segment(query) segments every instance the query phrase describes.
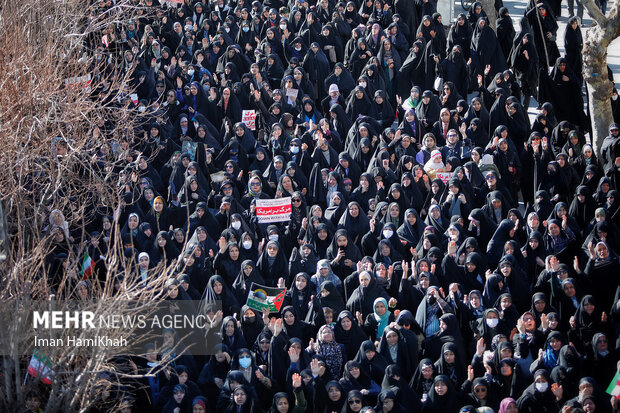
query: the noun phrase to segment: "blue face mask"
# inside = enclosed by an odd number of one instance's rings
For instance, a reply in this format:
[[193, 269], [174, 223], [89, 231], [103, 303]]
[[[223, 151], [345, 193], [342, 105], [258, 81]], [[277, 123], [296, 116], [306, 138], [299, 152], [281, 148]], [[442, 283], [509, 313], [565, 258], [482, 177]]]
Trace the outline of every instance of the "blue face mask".
[[251, 364], [251, 358], [248, 356], [243, 356], [239, 358], [239, 363], [242, 368], [247, 369]]
[[249, 32], [249, 27], [245, 26], [242, 28], [243, 32]]

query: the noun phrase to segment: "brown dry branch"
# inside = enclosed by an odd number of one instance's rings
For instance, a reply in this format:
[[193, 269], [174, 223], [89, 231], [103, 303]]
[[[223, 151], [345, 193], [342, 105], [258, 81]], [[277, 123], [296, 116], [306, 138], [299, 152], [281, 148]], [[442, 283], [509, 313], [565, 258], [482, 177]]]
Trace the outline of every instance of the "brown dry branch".
[[[4, 306], [14, 305], [25, 311], [38, 300], [60, 300], [74, 295], [80, 256], [88, 238], [84, 230], [94, 217], [93, 204], [116, 211], [121, 204], [117, 170], [124, 160], [109, 153], [102, 169], [93, 156], [95, 148], [109, 149], [109, 139], [98, 133], [95, 123], [98, 118], [110, 119], [119, 130], [130, 135], [141, 116], [116, 104], [119, 93], [132, 92], [127, 79], [119, 71], [93, 80], [89, 88], [66, 88], [64, 79], [98, 73], [88, 46], [91, 39], [99, 39], [104, 29], [124, 23], [135, 15], [136, 10], [129, 1], [119, 2], [105, 13], [98, 16], [87, 2], [78, 0], [26, 0], [17, 2], [4, 0], [0, 3], [0, 110], [0, 193], [6, 214], [10, 248], [6, 261], [0, 264], [0, 301]], [[119, 385], [121, 376], [134, 377], [137, 373], [127, 372], [111, 361], [122, 354], [74, 347], [59, 347], [49, 354], [56, 375], [51, 386], [45, 387], [46, 412], [63, 412], [83, 410], [101, 401], [106, 388]], [[127, 265], [117, 221], [105, 260], [107, 272], [102, 282], [93, 284], [92, 296], [99, 298], [84, 305], [100, 314], [127, 314], [136, 310], [127, 305], [127, 301], [137, 301], [145, 312], [161, 299], [164, 283], [171, 273], [173, 264], [156, 268], [146, 288], [139, 287], [132, 279], [132, 269]], [[27, 393], [41, 385], [30, 380], [24, 381], [29, 357], [23, 355], [23, 347], [32, 352], [33, 331], [26, 324], [19, 310], [5, 321], [6, 330], [0, 338], [1, 369], [0, 390], [0, 411], [14, 411], [22, 407]], [[82, 229], [74, 241], [75, 251], [68, 253], [71, 265], [60, 282], [67, 289], [56, 291], [50, 289], [51, 274], [46, 259], [54, 244], [54, 228], [46, 230], [52, 210], [62, 211], [69, 225]], [[114, 278], [124, 273], [124, 284], [120, 293], [114, 293]], [[58, 156], [51, 148], [65, 143], [69, 147], [66, 155]], [[119, 382], [101, 382], [101, 372], [106, 372]], [[132, 334], [132, 329], [119, 329], [112, 332], [118, 336]], [[94, 95], [104, 83], [108, 86], [105, 93]]]

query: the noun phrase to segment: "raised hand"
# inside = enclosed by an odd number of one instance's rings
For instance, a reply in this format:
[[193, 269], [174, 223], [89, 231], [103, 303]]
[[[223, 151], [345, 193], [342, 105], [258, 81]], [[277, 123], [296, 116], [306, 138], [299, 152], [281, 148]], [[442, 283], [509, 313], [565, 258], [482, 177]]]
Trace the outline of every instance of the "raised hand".
[[476, 346], [476, 354], [481, 357], [486, 349], [486, 347], [484, 342], [484, 338], [481, 338], [477, 341]]
[[220, 253], [224, 253], [226, 251], [227, 247], [227, 243], [225, 238], [224, 237], [220, 237], [218, 241], [218, 245], [220, 252]]
[[300, 357], [300, 356], [297, 352], [293, 347], [289, 347], [288, 353], [289, 357], [291, 363], [295, 363], [299, 361]]
[[313, 358], [310, 364], [310, 368], [313, 376], [319, 376], [320, 372], [320, 367], [319, 362], [317, 358]]

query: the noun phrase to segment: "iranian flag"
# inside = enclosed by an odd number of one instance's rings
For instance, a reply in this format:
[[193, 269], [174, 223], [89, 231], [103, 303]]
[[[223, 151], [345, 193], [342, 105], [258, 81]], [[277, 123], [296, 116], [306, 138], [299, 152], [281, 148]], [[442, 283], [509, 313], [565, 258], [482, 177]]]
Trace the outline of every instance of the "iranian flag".
[[92, 274], [94, 272], [95, 264], [94, 260], [89, 256], [88, 252], [86, 252], [83, 258], [82, 264], [81, 273], [83, 279], [88, 279]]
[[256, 199], [256, 213], [259, 223], [285, 222], [290, 220], [291, 210], [292, 212], [291, 197], [284, 197], [286, 198], [266, 199]]
[[617, 371], [614, 377], [608, 387], [606, 391], [609, 394], [619, 399], [620, 399], [620, 371]]
[[51, 367], [51, 363], [47, 357], [40, 354], [37, 349], [35, 349], [29, 363], [28, 370], [28, 374], [33, 377], [40, 379], [43, 383], [48, 384], [52, 384], [52, 379], [55, 374]]

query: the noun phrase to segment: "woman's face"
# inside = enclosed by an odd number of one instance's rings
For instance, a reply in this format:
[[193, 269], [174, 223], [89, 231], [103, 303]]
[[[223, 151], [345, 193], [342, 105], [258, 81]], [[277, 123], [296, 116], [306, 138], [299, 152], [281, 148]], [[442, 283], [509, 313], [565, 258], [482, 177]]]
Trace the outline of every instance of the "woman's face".
[[[230, 246], [232, 247], [229, 247], [229, 254], [230, 258], [234, 261], [237, 261], [239, 257], [239, 251], [238, 247], [234, 246]], [[232, 239], [231, 240], [232, 242]]]
[[393, 218], [395, 218], [399, 216], [399, 207], [396, 205], [392, 205], [394, 206], [390, 207], [390, 216]]
[[239, 390], [235, 390], [234, 395], [234, 399], [235, 403], [239, 406], [241, 406], [244, 404], [245, 404], [247, 397], [246, 392], [241, 389], [237, 389]]
[[354, 204], [349, 207], [349, 212], [351, 216], [355, 218], [359, 216], [359, 210], [358, 206]]
[[434, 386], [435, 392], [440, 396], [442, 396], [446, 394], [448, 390], [448, 388], [446, 384], [442, 381], [438, 381]]
[[330, 387], [328, 391], [328, 395], [329, 399], [333, 402], [337, 402], [339, 400], [341, 396], [341, 392], [337, 387], [333, 386], [331, 387]]
[[604, 245], [601, 244], [596, 247], [596, 251], [599, 258], [604, 259], [608, 258], [609, 256], [609, 252], [608, 248]]
[[128, 224], [131, 229], [134, 229], [138, 227], [138, 223], [139, 223], [138, 217], [134, 216], [130, 216]]
[[267, 253], [269, 257], [274, 258], [276, 257], [278, 252], [278, 247], [274, 244], [272, 244], [267, 246]]
[[345, 317], [341, 320], [340, 324], [344, 331], [348, 331], [350, 330], [352, 326], [352, 322], [351, 321], [348, 317]]
[[324, 342], [329, 343], [333, 341], [333, 333], [331, 329], [332, 328], [324, 328], [321, 333], [321, 340]]
[[283, 316], [284, 320], [287, 325], [293, 325], [295, 321], [295, 317], [293, 313], [289, 311], [287, 311]]
[[285, 397], [281, 397], [277, 402], [276, 406], [279, 413], [288, 413], [289, 405], [288, 399]]
[[383, 302], [378, 302], [375, 306], [375, 311], [377, 315], [382, 316], [385, 314], [386, 310], [386, 308]]
[[415, 225], [417, 221], [416, 215], [412, 213], [407, 215], [407, 220], [410, 225]]
[[215, 294], [219, 295], [222, 293], [223, 287], [222, 283], [216, 281], [213, 286], [213, 291], [214, 289]]
[[226, 325], [225, 328], [225, 334], [230, 337], [231, 336], [233, 336], [235, 329], [234, 322], [233, 320], [229, 320]]
[[483, 385], [477, 385], [474, 389], [474, 393], [477, 399], [482, 400], [480, 399], [485, 399], [487, 395], [487, 387]]
[[80, 299], [84, 299], [88, 298], [88, 291], [87, 287], [83, 284], [82, 283], [78, 289], [78, 292]]
[[549, 340], [549, 345], [554, 351], [558, 351], [560, 350], [562, 346], [562, 342], [554, 338], [553, 338]]
[[536, 310], [538, 313], [542, 313], [544, 309], [546, 304], [544, 300], [540, 299], [535, 301], [534, 306]]
[[472, 307], [476, 309], [480, 307], [481, 303], [480, 298], [477, 294], [472, 294], [474, 295], [470, 295], [470, 303]]
[[342, 235], [338, 237], [336, 241], [337, 241], [337, 246], [340, 247], [346, 247], [348, 242], [347, 237]]
[[397, 344], [398, 340], [398, 335], [396, 332], [392, 331], [391, 331], [386, 335], [386, 339], [389, 345], [393, 346]]

